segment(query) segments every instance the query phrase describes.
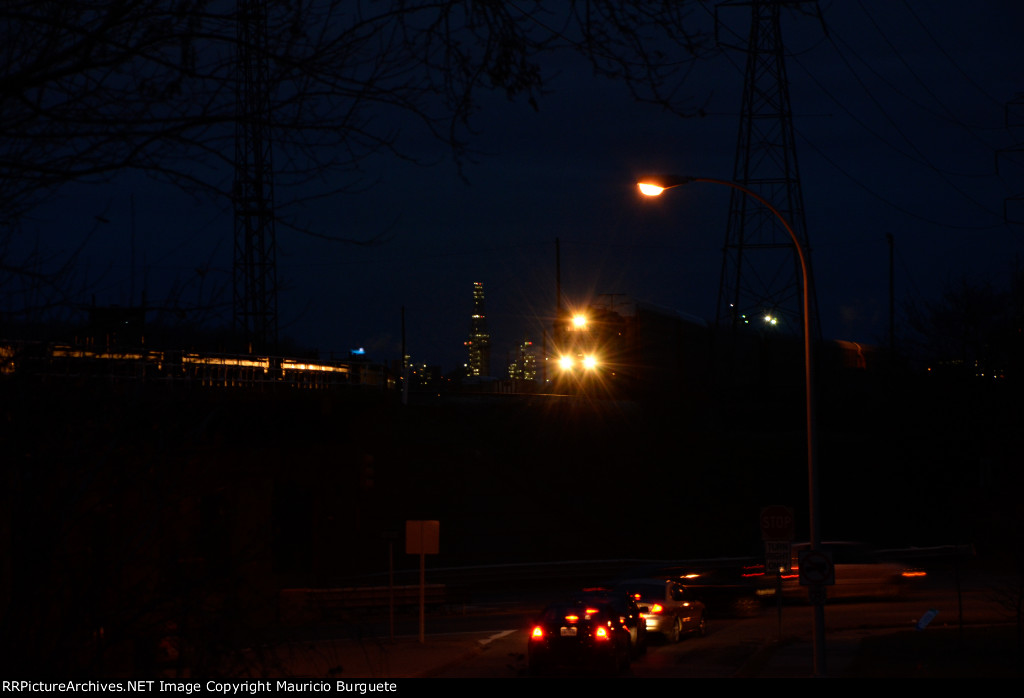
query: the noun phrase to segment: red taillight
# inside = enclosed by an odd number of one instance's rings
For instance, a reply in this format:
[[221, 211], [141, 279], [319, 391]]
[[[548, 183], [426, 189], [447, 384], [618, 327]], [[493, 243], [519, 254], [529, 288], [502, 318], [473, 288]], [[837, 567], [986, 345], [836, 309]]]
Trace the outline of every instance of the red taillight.
[[536, 640], [543, 639], [544, 635], [544, 629], [540, 626], [535, 626], [531, 632], [531, 639]]
[[750, 565], [743, 567], [742, 576], [745, 577], [760, 576], [764, 576], [764, 565]]
[[657, 603], [653, 603], [649, 608], [649, 614], [657, 614], [662, 613], [664, 609], [662, 605]]
[[594, 635], [595, 639], [600, 640], [605, 640], [609, 639], [610, 634], [608, 628], [604, 626], [597, 626], [594, 631]]

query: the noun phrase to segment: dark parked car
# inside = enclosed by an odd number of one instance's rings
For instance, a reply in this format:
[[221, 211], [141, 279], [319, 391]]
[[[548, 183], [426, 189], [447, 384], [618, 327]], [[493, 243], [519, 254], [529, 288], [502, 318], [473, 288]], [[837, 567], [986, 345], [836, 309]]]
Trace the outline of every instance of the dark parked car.
[[537, 675], [561, 667], [583, 667], [604, 673], [611, 673], [628, 668], [630, 664], [630, 633], [621, 620], [620, 614], [608, 604], [591, 604], [579, 602], [555, 603], [546, 607], [531, 629], [528, 647], [529, 670]]
[[616, 584], [616, 588], [629, 594], [635, 599], [645, 618], [647, 633], [659, 633], [669, 642], [678, 642], [683, 633], [707, 634], [707, 621], [704, 603], [682, 584], [670, 579], [654, 578], [624, 580]]

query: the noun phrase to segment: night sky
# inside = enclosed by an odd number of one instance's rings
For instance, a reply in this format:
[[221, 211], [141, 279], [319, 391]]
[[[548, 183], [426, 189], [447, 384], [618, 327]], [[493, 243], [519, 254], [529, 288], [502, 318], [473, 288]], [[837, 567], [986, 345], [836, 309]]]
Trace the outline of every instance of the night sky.
[[[356, 247], [278, 228], [281, 334], [328, 357], [362, 346], [374, 361], [399, 359], [401, 311], [405, 309], [408, 351], [414, 360], [452, 369], [464, 362], [474, 281], [484, 283], [497, 375], [506, 351], [524, 338], [539, 342], [555, 308], [555, 240], [560, 240], [563, 291], [570, 302], [586, 303], [598, 293], [636, 299], [714, 320], [730, 191], [697, 183], [649, 202], [636, 195], [634, 177], [647, 171], [732, 178], [745, 58], [727, 49], [697, 65], [686, 86], [706, 116], [685, 119], [633, 101], [623, 85], [592, 76], [589, 66], [564, 55], [544, 65], [547, 91], [537, 110], [501, 95], [488, 96], [475, 121], [477, 154], [460, 174], [443, 145], [425, 141], [413, 144], [428, 167], [381, 157], [367, 160], [359, 188], [299, 211], [310, 227], [327, 235], [376, 242]], [[1024, 89], [1024, 4], [1011, 0], [967, 4], [944, 0], [926, 2], [820, 2], [825, 26], [812, 14], [783, 13], [788, 75], [823, 337], [882, 344], [888, 327], [888, 233], [895, 238], [897, 307], [935, 299], [945, 282], [964, 276], [1004, 283], [1024, 247], [1022, 226], [1003, 223], [1004, 199], [1024, 192], [1024, 155], [996, 153], [1024, 142], [1023, 108], [1005, 126], [1007, 105]], [[69, 187], [25, 222], [23, 241], [61, 256], [91, 234], [76, 270], [91, 291], [80, 303], [139, 304], [145, 288], [147, 303], [212, 303], [211, 321], [231, 322], [232, 215], [228, 206], [190, 198], [170, 185], [128, 175], [107, 183]], [[721, 40], [743, 44], [750, 16], [747, 8], [722, 8]], [[714, 32], [711, 3], [695, 4], [694, 21]]]

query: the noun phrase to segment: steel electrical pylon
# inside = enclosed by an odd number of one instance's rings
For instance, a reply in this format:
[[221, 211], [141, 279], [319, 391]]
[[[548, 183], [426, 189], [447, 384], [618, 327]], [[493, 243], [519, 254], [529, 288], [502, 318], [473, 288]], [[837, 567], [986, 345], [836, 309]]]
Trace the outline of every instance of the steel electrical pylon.
[[233, 191], [234, 205], [234, 226], [233, 304], [234, 326], [250, 351], [276, 350], [278, 339], [276, 252], [275, 225], [267, 47], [267, 12], [265, 0], [237, 0], [238, 80], [236, 91], [235, 175]]
[[[744, 48], [747, 59], [738, 138], [734, 164], [733, 181], [757, 193], [772, 204], [791, 225], [806, 253], [810, 253], [797, 159], [780, 23], [780, 9], [786, 4], [799, 4], [798, 0], [749, 0], [745, 2], [729, 2], [724, 5], [751, 7], [752, 17], [748, 45]], [[736, 189], [731, 194], [718, 304], [717, 324], [735, 329], [766, 325], [794, 334], [802, 329], [801, 272], [792, 239], [771, 211]], [[820, 336], [816, 302], [811, 281], [811, 325], [818, 340]]]

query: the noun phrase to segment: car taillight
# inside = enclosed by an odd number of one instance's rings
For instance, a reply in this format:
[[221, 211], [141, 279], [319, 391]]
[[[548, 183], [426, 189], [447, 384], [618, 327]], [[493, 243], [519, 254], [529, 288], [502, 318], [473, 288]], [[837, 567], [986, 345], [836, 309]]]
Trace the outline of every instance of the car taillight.
[[595, 639], [600, 640], [609, 640], [610, 634], [608, 628], [604, 626], [597, 626], [594, 631], [594, 635]]
[[531, 632], [531, 639], [536, 640], [543, 639], [545, 633], [543, 627], [539, 626], [535, 626]]
[[742, 576], [745, 577], [760, 576], [764, 576], [764, 566], [759, 564], [753, 565], [747, 565], [743, 567]]
[[664, 609], [662, 605], [657, 603], [653, 603], [649, 608], [649, 614], [657, 614], [662, 613]]

